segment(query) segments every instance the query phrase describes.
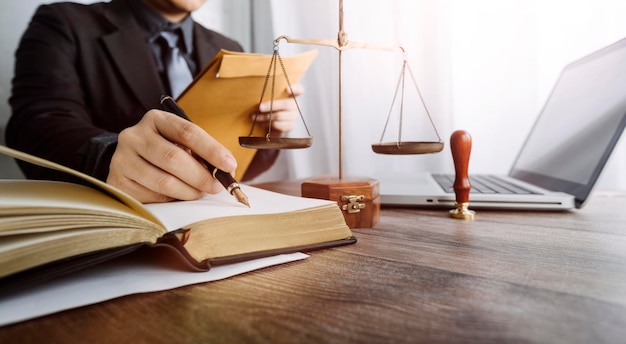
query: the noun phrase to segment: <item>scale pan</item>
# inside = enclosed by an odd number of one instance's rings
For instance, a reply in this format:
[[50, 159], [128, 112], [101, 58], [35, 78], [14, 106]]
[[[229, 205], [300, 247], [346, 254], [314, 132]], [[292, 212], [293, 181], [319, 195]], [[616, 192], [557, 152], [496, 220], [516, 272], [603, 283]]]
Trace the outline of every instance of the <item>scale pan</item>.
[[404, 142], [383, 142], [376, 144], [372, 144], [372, 149], [375, 153], [382, 154], [408, 155], [411, 154], [423, 154], [441, 152], [444, 146], [442, 141], [424, 142], [416, 142], [406, 141]]
[[239, 144], [243, 147], [257, 149], [295, 149], [306, 148], [310, 147], [312, 143], [312, 137], [298, 138], [270, 137], [266, 137], [240, 136], [239, 139]]

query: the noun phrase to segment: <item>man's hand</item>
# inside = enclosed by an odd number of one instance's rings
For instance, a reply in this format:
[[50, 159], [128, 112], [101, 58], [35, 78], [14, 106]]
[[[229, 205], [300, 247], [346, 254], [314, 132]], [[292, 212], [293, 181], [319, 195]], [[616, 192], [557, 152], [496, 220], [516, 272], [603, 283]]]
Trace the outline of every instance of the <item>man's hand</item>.
[[[283, 99], [274, 99], [272, 106], [271, 133], [272, 135], [281, 136], [293, 129], [296, 120], [300, 115], [294, 99], [291, 96]], [[257, 123], [262, 123], [269, 126], [270, 116], [270, 101], [265, 101], [259, 105], [259, 114], [255, 116]], [[304, 93], [304, 87], [300, 84], [296, 84], [291, 87], [294, 96], [298, 96]], [[251, 117], [254, 120], [255, 113]]]
[[118, 138], [118, 144], [111, 161], [107, 183], [119, 188], [144, 203], [163, 202], [174, 200], [192, 200], [200, 198], [205, 193], [218, 193], [223, 189], [202, 164], [189, 154], [189, 149], [218, 168], [228, 172], [233, 172], [237, 166], [236, 160], [228, 150], [198, 126], [175, 115], [161, 110], [149, 110], [139, 123], [122, 131]]

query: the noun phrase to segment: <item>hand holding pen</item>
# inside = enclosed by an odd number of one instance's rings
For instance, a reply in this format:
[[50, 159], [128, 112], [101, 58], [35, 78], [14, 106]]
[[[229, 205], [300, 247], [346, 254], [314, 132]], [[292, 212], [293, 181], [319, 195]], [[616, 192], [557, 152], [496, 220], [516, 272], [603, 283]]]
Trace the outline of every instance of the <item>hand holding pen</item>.
[[188, 150], [192, 151], [226, 171], [234, 171], [237, 167], [237, 162], [231, 152], [200, 127], [171, 113], [155, 109], [146, 112], [138, 123], [123, 130], [117, 137], [117, 143], [110, 161], [108, 174], [105, 178], [107, 183], [116, 187], [143, 203], [155, 203], [176, 200], [195, 200], [208, 193], [213, 194], [223, 190], [223, 186], [207, 171], [206, 167], [191, 155]]
[[[231, 174], [217, 168], [196, 154], [192, 151], [191, 153], [198, 161], [202, 163], [215, 179], [217, 179], [228, 192], [236, 198], [238, 202], [250, 207], [248, 199], [244, 193], [242, 192], [238, 183]], [[169, 96], [161, 96], [161, 104], [163, 109], [176, 115], [186, 120], [191, 121], [181, 107], [180, 108], [173, 98]]]

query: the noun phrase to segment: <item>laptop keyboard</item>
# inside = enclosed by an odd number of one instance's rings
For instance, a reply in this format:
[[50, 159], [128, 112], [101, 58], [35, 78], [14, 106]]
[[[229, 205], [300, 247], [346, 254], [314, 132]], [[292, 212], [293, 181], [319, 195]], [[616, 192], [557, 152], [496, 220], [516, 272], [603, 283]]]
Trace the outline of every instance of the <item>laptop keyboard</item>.
[[[471, 186], [470, 193], [497, 194], [538, 194], [534, 192], [519, 186], [496, 176], [490, 175], [469, 175]], [[435, 180], [443, 189], [446, 193], [454, 193], [453, 185], [455, 176], [451, 174], [432, 174]]]

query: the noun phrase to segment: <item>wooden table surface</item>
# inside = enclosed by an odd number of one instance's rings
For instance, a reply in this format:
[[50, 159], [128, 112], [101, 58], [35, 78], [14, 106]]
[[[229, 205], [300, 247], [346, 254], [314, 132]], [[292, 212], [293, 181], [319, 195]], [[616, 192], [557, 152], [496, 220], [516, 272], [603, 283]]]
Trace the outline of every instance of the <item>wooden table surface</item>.
[[526, 212], [478, 211], [476, 220], [470, 222], [448, 218], [446, 210], [432, 210], [383, 207], [380, 221], [374, 228], [353, 230], [358, 238], [357, 244], [314, 252], [305, 260], [259, 270], [225, 280], [149, 294], [133, 295], [0, 328], [0, 343], [54, 342], [71, 343], [214, 343], [260, 342], [271, 343], [369, 343], [425, 342], [622, 343], [626, 341], [626, 193], [597, 192], [585, 209], [568, 212]]

